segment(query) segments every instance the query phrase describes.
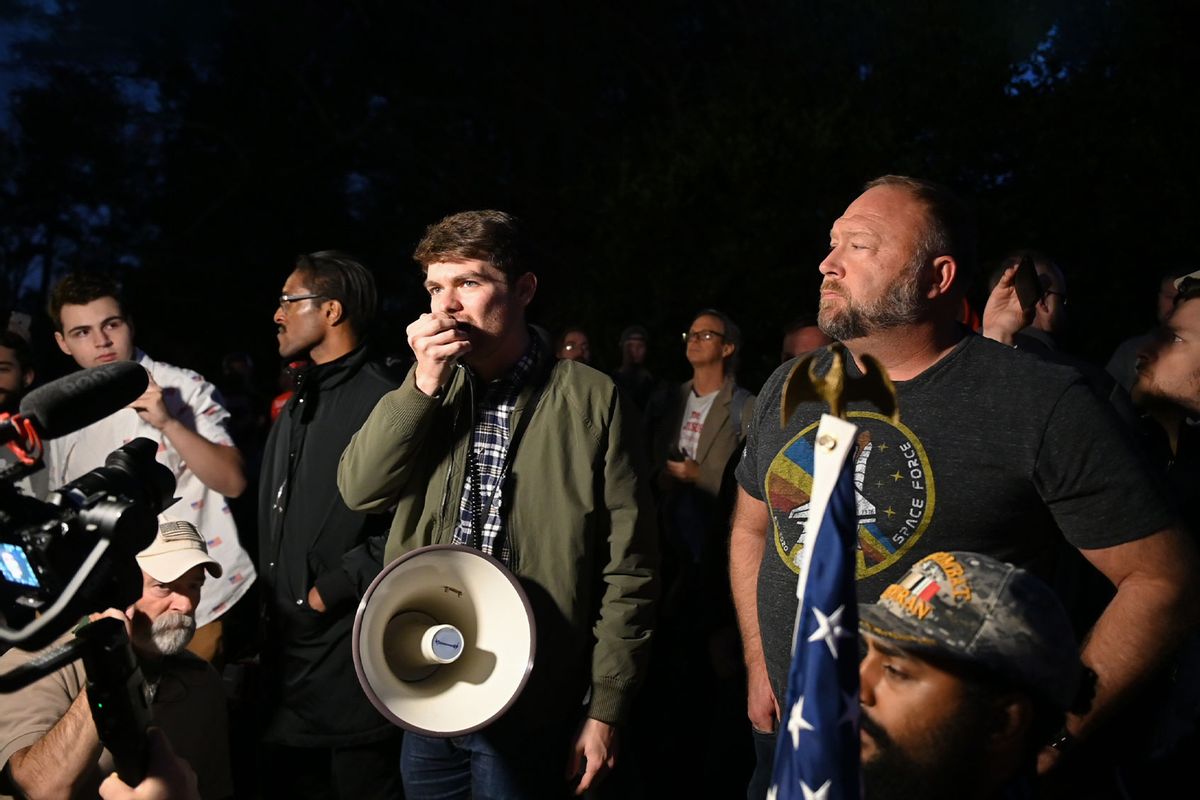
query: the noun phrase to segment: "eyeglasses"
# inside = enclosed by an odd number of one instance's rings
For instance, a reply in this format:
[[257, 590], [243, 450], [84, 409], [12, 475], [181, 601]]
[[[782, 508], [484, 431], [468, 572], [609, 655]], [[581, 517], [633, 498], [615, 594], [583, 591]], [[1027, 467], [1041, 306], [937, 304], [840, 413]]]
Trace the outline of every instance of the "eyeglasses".
[[291, 295], [285, 294], [280, 295], [278, 299], [279, 307], [286, 310], [290, 304], [310, 299], [327, 298], [321, 294], [310, 293], [306, 294]]
[[724, 339], [725, 333], [709, 330], [700, 330], [698, 331], [690, 331], [682, 333], [682, 340], [685, 344], [691, 341], [701, 341], [708, 342], [718, 337]]

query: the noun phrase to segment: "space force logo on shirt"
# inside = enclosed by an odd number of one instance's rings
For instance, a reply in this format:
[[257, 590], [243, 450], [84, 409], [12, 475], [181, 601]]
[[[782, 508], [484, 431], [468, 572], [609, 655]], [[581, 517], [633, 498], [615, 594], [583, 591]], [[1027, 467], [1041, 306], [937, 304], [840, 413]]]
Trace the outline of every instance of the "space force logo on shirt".
[[[927, 454], [915, 434], [905, 426], [875, 412], [849, 412], [846, 417], [860, 429], [854, 456], [854, 471], [858, 524], [857, 577], [861, 579], [875, 574], [894, 564], [920, 539], [933, 517], [935, 501], [934, 479]], [[766, 472], [765, 493], [772, 520], [775, 545], [778, 556], [794, 572], [798, 574], [804, 527], [808, 517], [814, 460], [813, 445], [819, 421], [804, 429], [775, 456]]]

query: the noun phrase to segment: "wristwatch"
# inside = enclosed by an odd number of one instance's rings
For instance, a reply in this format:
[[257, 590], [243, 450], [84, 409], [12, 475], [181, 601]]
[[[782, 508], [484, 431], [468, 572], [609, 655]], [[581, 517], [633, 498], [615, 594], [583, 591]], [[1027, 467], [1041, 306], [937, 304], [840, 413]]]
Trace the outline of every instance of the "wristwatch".
[[1047, 745], [1061, 754], [1065, 754], [1074, 748], [1078, 741], [1069, 731], [1064, 724]]

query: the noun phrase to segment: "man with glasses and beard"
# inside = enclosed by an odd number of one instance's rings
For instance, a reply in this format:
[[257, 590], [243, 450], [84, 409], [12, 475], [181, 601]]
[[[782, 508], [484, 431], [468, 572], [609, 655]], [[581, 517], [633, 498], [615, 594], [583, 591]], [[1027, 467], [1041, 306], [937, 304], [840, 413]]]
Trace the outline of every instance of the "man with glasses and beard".
[[[161, 517], [156, 540], [136, 557], [143, 576], [143, 595], [126, 610], [111, 609], [91, 615], [93, 620], [108, 616], [124, 621], [152, 700], [153, 723], [165, 733], [173, 748], [195, 770], [202, 798], [221, 798], [233, 795], [229, 757], [225, 697], [221, 680], [211, 665], [185, 650], [196, 629], [194, 616], [206, 572], [214, 578], [222, 578], [222, 567], [208, 555], [206, 543], [192, 523]], [[76, 661], [16, 692], [0, 696], [0, 792], [29, 797], [95, 797], [100, 782], [114, 770], [112, 756], [100, 741], [87, 698], [87, 678], [81, 662]], [[0, 673], [7, 673], [41, 654], [12, 649], [0, 659]], [[56, 648], [73, 637], [69, 631], [46, 649]]]
[[[854, 465], [857, 494], [859, 598], [871, 599], [920, 558], [937, 551], [966, 549], [1012, 562], [1047, 579], [1057, 573], [1064, 539], [1106, 577], [1116, 591], [1087, 636], [1081, 660], [1100, 677], [1096, 701], [1088, 716], [1070, 715], [1055, 748], [1044, 749], [1039, 767], [1049, 771], [1072, 742], [1092, 735], [1097, 723], [1161, 663], [1175, 640], [1194, 625], [1198, 608], [1187, 588], [1197, 575], [1195, 545], [1177, 523], [1159, 486], [1147, 474], [1109, 411], [1076, 370], [1042, 360], [969, 331], [956, 320], [973, 261], [974, 229], [964, 205], [941, 185], [902, 176], [886, 176], [872, 182], [832, 225], [829, 251], [821, 263], [819, 326], [848, 350], [846, 377], [860, 377], [866, 354], [877, 360], [895, 383], [901, 418], [895, 422], [866, 401], [850, 401], [846, 417], [860, 428]], [[765, 794], [788, 667], [803, 531], [808, 517], [817, 424], [826, 404], [804, 399], [801, 375], [788, 364], [777, 369], [760, 393], [737, 478], [740, 486], [730, 539], [731, 581], [748, 673], [748, 716], [754, 730], [759, 762], [749, 796]], [[1003, 274], [988, 313], [1021, 312], [1013, 284], [1015, 269]], [[819, 352], [817, 371], [827, 370], [834, 354]]]
[[1081, 666], [1069, 620], [1051, 589], [1031, 573], [976, 553], [942, 551], [922, 559], [900, 581], [886, 588], [876, 603], [859, 605], [860, 627], [867, 653], [860, 665], [860, 735], [865, 796], [873, 800], [907, 798], [972, 800], [1032, 795], [1038, 750], [1058, 727], [1075, 700]]

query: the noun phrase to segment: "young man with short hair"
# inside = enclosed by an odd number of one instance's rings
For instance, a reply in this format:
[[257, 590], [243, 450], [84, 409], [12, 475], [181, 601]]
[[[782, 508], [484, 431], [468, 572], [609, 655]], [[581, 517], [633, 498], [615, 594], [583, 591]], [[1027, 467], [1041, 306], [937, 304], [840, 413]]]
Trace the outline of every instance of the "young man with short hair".
[[407, 328], [416, 363], [400, 388], [384, 396], [343, 454], [337, 482], [349, 507], [364, 510], [397, 507], [388, 542], [386, 561], [425, 545], [458, 543], [473, 546], [505, 562], [528, 590], [537, 629], [536, 658], [528, 685], [509, 712], [483, 731], [448, 740], [407, 733], [401, 767], [407, 797], [486, 796], [550, 798], [591, 787], [616, 762], [618, 733], [643, 676], [650, 642], [657, 566], [653, 517], [637, 456], [639, 446], [614, 383], [602, 373], [555, 356], [540, 334], [526, 324], [525, 310], [538, 287], [515, 219], [498, 210], [455, 214], [428, 228], [414, 255], [424, 272], [431, 307]]
[[51, 491], [103, 464], [111, 451], [136, 437], [147, 437], [159, 443], [158, 460], [170, 469], [176, 480], [176, 497], [180, 498], [168, 511], [204, 531], [211, 556], [222, 566], [223, 580], [207, 582], [195, 615], [201, 630], [192, 645], [193, 651], [211, 661], [220, 655], [222, 644], [220, 618], [244, 595], [257, 574], [240, 540], [225, 497], [239, 497], [246, 485], [243, 460], [226, 427], [228, 415], [214, 386], [196, 372], [154, 360], [134, 345], [134, 327], [114, 282], [106, 276], [78, 272], [61, 280], [52, 291], [49, 308], [58, 347], [84, 369], [120, 361], [138, 361], [148, 372], [149, 384], [144, 394], [127, 407], [85, 428], [47, 443], [45, 461]]

